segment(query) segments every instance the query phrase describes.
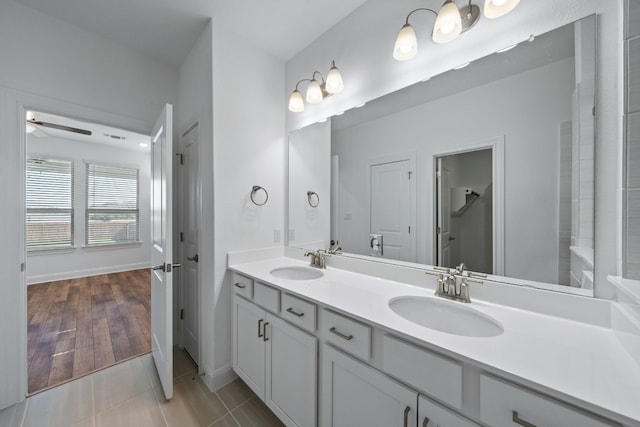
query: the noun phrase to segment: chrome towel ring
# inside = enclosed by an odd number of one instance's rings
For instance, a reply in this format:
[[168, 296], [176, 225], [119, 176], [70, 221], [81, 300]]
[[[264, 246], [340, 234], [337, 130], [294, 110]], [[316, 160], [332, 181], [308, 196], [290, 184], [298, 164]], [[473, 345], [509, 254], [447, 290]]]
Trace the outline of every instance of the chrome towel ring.
[[[260, 186], [254, 185], [250, 194], [250, 198], [253, 203], [258, 206], [262, 206], [265, 205], [268, 200], [268, 192], [264, 188]], [[259, 197], [258, 193], [260, 192], [264, 192], [264, 201], [260, 202], [256, 201], [256, 197]]]
[[308, 201], [309, 205], [313, 208], [317, 208], [320, 202], [319, 197], [317, 193], [312, 191], [308, 191], [307, 193]]

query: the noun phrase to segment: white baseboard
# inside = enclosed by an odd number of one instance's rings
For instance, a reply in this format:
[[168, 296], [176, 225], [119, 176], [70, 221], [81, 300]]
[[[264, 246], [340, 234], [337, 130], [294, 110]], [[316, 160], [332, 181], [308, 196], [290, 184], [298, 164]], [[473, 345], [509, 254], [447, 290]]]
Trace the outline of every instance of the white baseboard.
[[27, 277], [27, 284], [29, 285], [54, 281], [63, 280], [106, 274], [115, 273], [146, 268], [151, 267], [147, 261], [142, 263], [137, 263], [133, 264], [110, 266], [90, 269], [62, 272], [54, 273]]
[[226, 365], [214, 371], [212, 375], [207, 372], [205, 375], [204, 381], [207, 386], [212, 392], [217, 390], [228, 384], [238, 378], [237, 374], [233, 371], [231, 365]]

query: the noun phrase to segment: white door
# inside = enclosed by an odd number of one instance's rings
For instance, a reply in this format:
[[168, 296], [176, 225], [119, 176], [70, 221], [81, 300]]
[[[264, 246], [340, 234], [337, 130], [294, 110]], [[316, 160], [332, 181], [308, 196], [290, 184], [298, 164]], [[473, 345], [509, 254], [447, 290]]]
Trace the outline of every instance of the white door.
[[328, 346], [323, 344], [322, 399], [322, 427], [331, 427], [360, 426], [375, 427], [388, 427], [392, 426], [417, 427], [417, 393], [403, 385], [398, 383], [375, 370]]
[[317, 355], [317, 338], [301, 330], [276, 316], [267, 313], [266, 321], [268, 325], [265, 329], [266, 338], [266, 390], [265, 403], [280, 419], [286, 420], [285, 424], [299, 426], [312, 427], [316, 425]]
[[172, 354], [173, 338], [172, 334], [173, 330], [172, 322], [173, 284], [172, 276], [174, 268], [172, 255], [172, 156], [172, 106], [168, 103], [164, 108], [151, 134], [151, 174], [152, 178], [151, 201], [151, 237], [152, 241], [151, 258], [152, 265], [151, 284], [151, 310], [152, 354], [166, 400], [173, 396], [173, 359]]
[[232, 333], [233, 347], [232, 351], [233, 363], [233, 368], [236, 373], [263, 401], [265, 397], [265, 342], [265, 311], [257, 306], [234, 294], [233, 299], [233, 310]]
[[479, 425], [474, 423], [459, 415], [437, 404], [424, 396], [420, 395], [418, 402], [418, 426], [425, 427], [433, 426], [448, 427], [479, 427]]
[[438, 248], [437, 249], [438, 258], [437, 262], [437, 266], [450, 267], [450, 244], [451, 240], [450, 223], [451, 218], [450, 207], [450, 193], [449, 172], [447, 168], [443, 167], [443, 162], [442, 158], [437, 158], [436, 178], [437, 184], [437, 227], [436, 231]]
[[194, 361], [199, 365], [199, 318], [198, 295], [199, 272], [198, 237], [200, 191], [199, 168], [199, 129], [197, 125], [183, 135], [183, 195], [184, 199], [182, 204], [183, 214], [183, 253], [185, 258], [182, 263], [182, 304], [181, 321], [183, 345], [186, 350]]
[[412, 221], [411, 174], [410, 159], [399, 161], [374, 165], [370, 165], [370, 177], [371, 181], [370, 190], [370, 233], [383, 235], [382, 257], [392, 259], [406, 261], [415, 261], [411, 243], [411, 233], [415, 231]]

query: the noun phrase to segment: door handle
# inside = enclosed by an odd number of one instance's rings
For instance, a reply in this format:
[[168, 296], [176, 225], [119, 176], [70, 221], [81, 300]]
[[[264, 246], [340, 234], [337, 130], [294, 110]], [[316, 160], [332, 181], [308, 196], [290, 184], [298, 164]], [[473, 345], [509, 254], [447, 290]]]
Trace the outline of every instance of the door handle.
[[172, 269], [183, 267], [180, 263], [169, 264], [163, 263], [162, 265], [156, 266], [151, 267], [151, 270], [160, 270], [167, 273], [171, 273]]
[[516, 424], [526, 427], [536, 427], [536, 426], [519, 417], [519, 415], [517, 411], [513, 410], [512, 413], [512, 421]]
[[187, 260], [197, 262], [195, 263], [199, 262], [199, 258], [198, 254], [196, 254], [192, 257], [187, 257]]
[[412, 409], [408, 406], [407, 406], [404, 411], [404, 421], [403, 425], [404, 427], [408, 427], [408, 416], [411, 410]]

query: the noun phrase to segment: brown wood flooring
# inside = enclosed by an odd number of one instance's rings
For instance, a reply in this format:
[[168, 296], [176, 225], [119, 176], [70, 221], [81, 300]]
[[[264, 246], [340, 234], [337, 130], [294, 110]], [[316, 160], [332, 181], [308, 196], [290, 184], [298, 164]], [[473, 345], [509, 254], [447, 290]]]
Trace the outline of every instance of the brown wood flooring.
[[37, 284], [28, 286], [28, 389], [31, 394], [142, 354], [150, 352], [150, 275], [148, 269], [139, 270]]

